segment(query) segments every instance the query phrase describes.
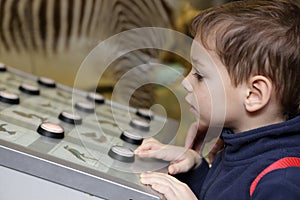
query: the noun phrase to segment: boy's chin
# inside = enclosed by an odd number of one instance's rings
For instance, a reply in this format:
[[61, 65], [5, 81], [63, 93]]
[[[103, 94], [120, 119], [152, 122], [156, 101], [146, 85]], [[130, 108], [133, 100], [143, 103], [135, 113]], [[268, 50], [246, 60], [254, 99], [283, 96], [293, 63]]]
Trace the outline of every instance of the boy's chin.
[[195, 119], [195, 121], [199, 122], [200, 124], [200, 118], [201, 118], [199, 113], [195, 110], [192, 108], [190, 110], [191, 115], [192, 113]]

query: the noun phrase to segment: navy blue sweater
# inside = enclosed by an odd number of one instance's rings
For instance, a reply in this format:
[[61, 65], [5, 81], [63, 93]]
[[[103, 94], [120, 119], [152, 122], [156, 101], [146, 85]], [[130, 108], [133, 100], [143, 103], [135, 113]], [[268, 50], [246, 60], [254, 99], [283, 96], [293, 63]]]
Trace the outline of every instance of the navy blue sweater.
[[279, 169], [271, 172], [263, 177], [257, 186], [252, 198], [250, 198], [249, 192], [251, 183], [257, 176], [257, 175], [269, 165], [278, 160], [285, 157], [300, 157], [300, 116], [285, 122], [263, 127], [257, 129], [235, 134], [228, 130], [224, 130], [221, 135], [225, 143], [225, 148], [222, 152], [218, 154], [210, 169], [204, 159], [201, 165], [197, 168], [186, 173], [177, 175], [176, 177], [189, 185], [199, 200], [247, 200], [251, 199], [255, 200], [300, 200], [300, 168], [296, 167], [291, 167], [283, 169]]

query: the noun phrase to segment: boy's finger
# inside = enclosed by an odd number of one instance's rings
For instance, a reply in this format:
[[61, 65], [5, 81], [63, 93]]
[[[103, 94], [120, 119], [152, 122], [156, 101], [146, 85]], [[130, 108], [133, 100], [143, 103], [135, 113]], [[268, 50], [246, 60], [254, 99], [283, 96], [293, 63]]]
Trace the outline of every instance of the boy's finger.
[[173, 174], [172, 175], [180, 173], [187, 172], [191, 167], [192, 169], [191, 163], [186, 159], [178, 162], [176, 162], [171, 164], [168, 169], [169, 174]]
[[147, 158], [145, 157], [154, 158], [160, 158], [159, 155], [158, 151], [159, 152], [160, 151], [154, 150], [150, 150], [144, 151], [146, 150], [140, 151], [136, 150], [135, 149], [134, 154], [140, 157], [142, 157]]
[[147, 173], [143, 173], [140, 177], [141, 183], [148, 185], [151, 185], [152, 188], [162, 194], [169, 200], [173, 199], [175, 200], [177, 195], [176, 194], [176, 188], [174, 185], [174, 179], [176, 179], [165, 174], [157, 173], [152, 173], [148, 172]]
[[143, 184], [162, 184], [169, 185], [175, 187], [174, 184], [179, 183], [181, 182], [174, 177], [164, 173], [154, 172], [145, 172], [140, 175], [140, 179]]
[[207, 127], [201, 126], [199, 126], [198, 122], [193, 122], [195, 123], [192, 123], [188, 131], [185, 142], [185, 147], [188, 148], [192, 149], [198, 152], [202, 149], [202, 145], [207, 132]]
[[198, 127], [198, 123], [196, 122], [195, 122], [191, 124], [188, 131], [185, 142], [185, 147], [187, 148], [191, 148], [193, 147], [194, 139], [196, 136]]
[[136, 152], [140, 152], [145, 151], [152, 149], [157, 146], [158, 146], [157, 141], [154, 140], [144, 139], [143, 143], [136, 149]]
[[224, 141], [222, 139], [218, 138], [218, 139], [214, 145], [211, 149], [208, 155], [208, 159], [210, 164], [214, 161], [214, 159], [218, 152], [222, 150], [224, 147]]

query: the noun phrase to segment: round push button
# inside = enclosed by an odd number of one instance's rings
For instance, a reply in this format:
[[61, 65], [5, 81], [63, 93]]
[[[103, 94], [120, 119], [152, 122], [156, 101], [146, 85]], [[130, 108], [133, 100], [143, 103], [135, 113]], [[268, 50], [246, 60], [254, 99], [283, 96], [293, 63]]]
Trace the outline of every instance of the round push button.
[[64, 122], [71, 124], [75, 124], [79, 125], [82, 124], [82, 119], [80, 115], [79, 117], [79, 115], [75, 113], [71, 113], [63, 111], [63, 113], [62, 111], [58, 117], [58, 118]]
[[41, 85], [51, 88], [55, 88], [56, 86], [56, 84], [54, 80], [44, 77], [40, 77], [38, 80], [38, 83]]
[[146, 121], [135, 119], [134, 119], [130, 121], [130, 126], [136, 129], [138, 129], [144, 131], [149, 131], [150, 129], [150, 124]]
[[43, 123], [38, 127], [37, 132], [42, 135], [48, 137], [57, 139], [61, 139], [64, 138], [64, 129], [60, 126], [56, 124], [45, 122], [47, 123]]
[[3, 103], [14, 104], [19, 104], [20, 102], [20, 100], [18, 95], [13, 93], [2, 91], [0, 91], [0, 101], [5, 102]]
[[134, 132], [130, 132], [126, 130], [124, 131], [123, 131], [120, 137], [123, 140], [129, 143], [133, 144], [138, 145], [142, 144], [143, 140], [143, 139], [139, 134]]
[[19, 90], [27, 94], [34, 95], [38, 95], [40, 94], [40, 90], [39, 89], [37, 86], [26, 83], [23, 83], [23, 84], [19, 86]]
[[75, 104], [75, 108], [78, 110], [88, 113], [93, 113], [95, 109], [94, 106], [95, 105], [88, 102], [78, 102]]
[[147, 109], [143, 109], [141, 108], [137, 110], [136, 115], [148, 120], [150, 120], [154, 118], [154, 114], [151, 110]]
[[134, 152], [132, 150], [125, 147], [119, 146], [115, 145], [117, 146], [112, 146], [108, 153], [108, 154], [110, 157], [119, 161], [125, 162], [129, 163], [134, 162]]
[[4, 72], [7, 71], [6, 65], [2, 63], [0, 63], [0, 72]]
[[91, 101], [99, 104], [103, 104], [105, 102], [105, 98], [101, 95], [97, 93], [91, 93], [93, 92], [89, 93], [88, 92], [87, 99]]

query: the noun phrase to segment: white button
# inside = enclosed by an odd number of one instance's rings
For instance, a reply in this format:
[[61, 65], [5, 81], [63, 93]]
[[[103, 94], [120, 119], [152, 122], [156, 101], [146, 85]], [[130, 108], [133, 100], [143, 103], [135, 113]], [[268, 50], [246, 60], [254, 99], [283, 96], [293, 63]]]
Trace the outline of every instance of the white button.
[[131, 126], [134, 128], [144, 131], [149, 131], [150, 129], [150, 124], [148, 122], [136, 119], [132, 119], [134, 120], [131, 120], [130, 125]]
[[129, 163], [134, 162], [134, 152], [132, 150], [125, 147], [114, 145], [116, 146], [112, 146], [108, 153], [108, 154], [110, 157], [119, 161], [125, 162]]
[[42, 125], [41, 123], [41, 128], [45, 129], [43, 130], [49, 131], [53, 133], [60, 133], [64, 132], [63, 128], [60, 126], [55, 124], [49, 123], [43, 123]]
[[1, 101], [5, 103], [14, 104], [19, 104], [20, 100], [19, 101], [19, 96], [16, 94], [4, 91], [0, 91], [0, 101]]
[[38, 87], [37, 86], [26, 83], [24, 83], [18, 88], [23, 92], [29, 94], [35, 95], [39, 95], [40, 92]]
[[149, 110], [150, 109], [145, 109], [142, 108], [138, 109], [136, 114], [141, 117], [145, 118], [149, 120], [153, 119], [154, 115], [153, 111]]
[[123, 140], [129, 143], [133, 144], [138, 145], [142, 144], [143, 139], [140, 134], [139, 134], [135, 132], [131, 132], [126, 130], [124, 131], [123, 131], [120, 137]]
[[7, 69], [5, 64], [4, 63], [0, 63], [0, 70], [1, 72], [5, 72]]
[[40, 77], [38, 80], [38, 83], [45, 86], [53, 88], [56, 87], [56, 84], [54, 80], [44, 77]]
[[75, 104], [75, 108], [81, 111], [87, 112], [90, 113], [94, 112], [94, 104], [92, 104], [88, 102], [78, 102]]
[[37, 130], [38, 133], [44, 136], [57, 139], [61, 139], [64, 138], [64, 129], [60, 126], [59, 125], [47, 122], [40, 124], [40, 125]]
[[62, 111], [64, 112], [61, 112], [58, 118], [63, 121], [67, 123], [73, 124], [77, 124], [78, 125], [82, 123], [82, 119], [81, 116], [75, 113], [73, 113]]
[[103, 103], [105, 102], [105, 98], [100, 94], [96, 93], [91, 93], [93, 92], [89, 93], [88, 92], [87, 98], [88, 100], [98, 103]]

